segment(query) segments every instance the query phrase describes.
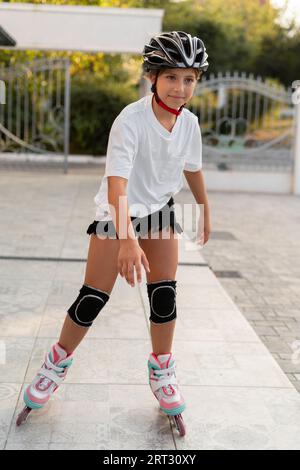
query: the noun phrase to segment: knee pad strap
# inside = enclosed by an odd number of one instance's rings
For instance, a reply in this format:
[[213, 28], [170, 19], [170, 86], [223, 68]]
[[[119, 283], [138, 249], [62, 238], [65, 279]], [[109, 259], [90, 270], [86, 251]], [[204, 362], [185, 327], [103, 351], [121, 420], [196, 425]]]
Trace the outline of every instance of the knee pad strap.
[[74, 322], [80, 326], [90, 327], [110, 297], [108, 293], [105, 292], [87, 285], [83, 285], [77, 298], [68, 310], [68, 314]]
[[171, 321], [175, 319], [177, 315], [176, 310], [176, 280], [163, 280], [157, 282], [147, 283], [147, 289], [150, 306], [150, 315], [149, 320], [155, 323], [162, 324]]

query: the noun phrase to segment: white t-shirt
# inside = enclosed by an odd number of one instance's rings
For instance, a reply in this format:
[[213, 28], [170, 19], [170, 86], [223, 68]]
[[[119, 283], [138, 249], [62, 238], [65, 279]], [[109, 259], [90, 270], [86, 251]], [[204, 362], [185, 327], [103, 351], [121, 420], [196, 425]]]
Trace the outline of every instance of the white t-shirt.
[[177, 118], [175, 124], [170, 132], [159, 122], [153, 111], [152, 104], [153, 93], [152, 93], [128, 105], [124, 108], [114, 121], [109, 134], [105, 172], [98, 192], [94, 199], [96, 206], [96, 215], [95, 220], [112, 220], [109, 210], [107, 195], [107, 176], [120, 176], [128, 180], [126, 192], [130, 217], [143, 217], [159, 210], [167, 203], [171, 196], [179, 192], [183, 184], [183, 170], [196, 171], [202, 168], [202, 144], [200, 128], [197, 117], [187, 109], [183, 108], [182, 112]]

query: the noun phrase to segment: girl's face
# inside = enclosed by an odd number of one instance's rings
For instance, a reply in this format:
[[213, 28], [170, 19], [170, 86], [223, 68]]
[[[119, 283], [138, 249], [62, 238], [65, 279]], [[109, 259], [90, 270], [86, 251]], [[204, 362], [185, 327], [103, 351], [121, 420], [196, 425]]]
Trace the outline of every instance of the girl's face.
[[[193, 95], [194, 90], [197, 83], [195, 70], [191, 68], [180, 69], [180, 68], [167, 69], [159, 75], [156, 86], [158, 95], [162, 101], [172, 108], [178, 108], [189, 101]], [[155, 81], [155, 77], [151, 78], [153, 84]]]

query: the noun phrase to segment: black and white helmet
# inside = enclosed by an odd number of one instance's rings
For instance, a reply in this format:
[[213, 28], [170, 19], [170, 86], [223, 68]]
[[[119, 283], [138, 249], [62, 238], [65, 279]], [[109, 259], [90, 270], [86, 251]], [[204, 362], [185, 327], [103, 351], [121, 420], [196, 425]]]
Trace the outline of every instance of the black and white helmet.
[[160, 34], [151, 38], [150, 43], [144, 46], [143, 54], [143, 67], [144, 71], [157, 70], [167, 67], [172, 68], [194, 68], [205, 73], [209, 65], [207, 61], [208, 56], [203, 41], [197, 37], [193, 37], [189, 34], [181, 31], [173, 31]]

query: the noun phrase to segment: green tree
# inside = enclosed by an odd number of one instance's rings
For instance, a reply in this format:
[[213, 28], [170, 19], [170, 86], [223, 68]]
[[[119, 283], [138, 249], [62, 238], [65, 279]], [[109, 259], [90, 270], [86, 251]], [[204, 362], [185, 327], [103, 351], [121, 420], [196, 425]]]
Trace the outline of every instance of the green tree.
[[278, 27], [273, 36], [266, 36], [263, 40], [260, 51], [254, 61], [253, 67], [255, 72], [268, 77], [276, 77], [280, 82], [286, 86], [290, 86], [293, 81], [300, 78], [300, 63], [299, 59], [300, 55], [300, 32], [292, 36], [288, 35], [289, 29], [285, 31]]

